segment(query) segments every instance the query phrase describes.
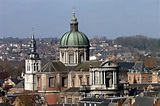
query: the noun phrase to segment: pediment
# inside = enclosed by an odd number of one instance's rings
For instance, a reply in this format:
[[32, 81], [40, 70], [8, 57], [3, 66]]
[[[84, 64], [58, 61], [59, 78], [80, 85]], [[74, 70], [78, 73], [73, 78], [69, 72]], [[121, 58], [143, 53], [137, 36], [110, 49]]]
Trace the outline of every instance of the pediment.
[[114, 62], [110, 61], [106, 61], [104, 62], [99, 66], [102, 67], [117, 67], [118, 65]]

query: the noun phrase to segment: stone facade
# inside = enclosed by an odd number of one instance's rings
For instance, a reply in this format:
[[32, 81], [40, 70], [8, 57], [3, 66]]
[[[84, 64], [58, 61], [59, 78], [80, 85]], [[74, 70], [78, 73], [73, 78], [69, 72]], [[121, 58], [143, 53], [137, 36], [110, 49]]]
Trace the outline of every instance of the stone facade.
[[89, 58], [88, 53], [89, 52], [88, 48], [78, 48], [80, 47], [74, 48], [70, 48], [66, 47], [68, 48], [61, 48], [60, 51], [60, 61], [62, 62], [67, 66], [75, 66], [83, 61], [89, 60], [87, 59]]
[[37, 82], [36, 78], [36, 74], [40, 69], [41, 71], [41, 61], [37, 52], [36, 51], [36, 42], [34, 38], [34, 34], [33, 34], [31, 39], [30, 48], [29, 59], [28, 57], [25, 61], [25, 77], [24, 75], [25, 83], [25, 90], [37, 90], [36, 82]]
[[110, 61], [106, 61], [108, 62], [104, 62], [98, 67], [92, 67], [91, 65], [90, 70], [90, 91], [91, 97], [104, 97], [102, 98], [109, 96], [117, 96], [119, 92], [119, 96], [120, 94], [119, 90], [118, 88], [119, 84], [119, 80], [118, 76], [119, 72], [119, 66], [116, 64]]

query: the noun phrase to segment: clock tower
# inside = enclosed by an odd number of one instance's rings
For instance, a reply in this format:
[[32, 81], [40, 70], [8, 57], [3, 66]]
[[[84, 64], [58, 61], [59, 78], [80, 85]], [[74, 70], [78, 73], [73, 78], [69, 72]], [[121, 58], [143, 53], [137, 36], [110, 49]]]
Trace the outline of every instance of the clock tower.
[[32, 90], [37, 90], [37, 86], [36, 81], [37, 83], [36, 79], [37, 81], [36, 77], [36, 73], [40, 70], [41, 70], [41, 61], [39, 57], [39, 55], [36, 51], [37, 47], [36, 49], [36, 42], [34, 37], [34, 33], [33, 33], [30, 43], [30, 51], [29, 56], [25, 61], [25, 82], [24, 80], [25, 84], [24, 83], [25, 87], [25, 90], [30, 90], [34, 91]]

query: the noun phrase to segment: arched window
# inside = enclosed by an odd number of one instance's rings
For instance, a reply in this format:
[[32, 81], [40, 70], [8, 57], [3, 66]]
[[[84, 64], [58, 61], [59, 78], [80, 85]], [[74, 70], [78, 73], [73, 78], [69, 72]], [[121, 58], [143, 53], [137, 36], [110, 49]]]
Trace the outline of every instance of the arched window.
[[87, 80], [87, 83], [85, 84], [89, 85], [89, 76], [86, 76]]
[[82, 54], [80, 55], [81, 61], [81, 62], [84, 61], [84, 54]]
[[75, 85], [75, 77], [72, 77], [72, 87], [76, 86]]
[[35, 72], [36, 68], [36, 64], [34, 63], [33, 69]]
[[39, 65], [40, 64], [36, 63], [37, 71], [39, 70]]
[[83, 76], [79, 76], [79, 85], [83, 85]]
[[62, 60], [64, 57], [64, 52], [61, 52]]
[[37, 87], [40, 87], [40, 78], [41, 77], [37, 76]]

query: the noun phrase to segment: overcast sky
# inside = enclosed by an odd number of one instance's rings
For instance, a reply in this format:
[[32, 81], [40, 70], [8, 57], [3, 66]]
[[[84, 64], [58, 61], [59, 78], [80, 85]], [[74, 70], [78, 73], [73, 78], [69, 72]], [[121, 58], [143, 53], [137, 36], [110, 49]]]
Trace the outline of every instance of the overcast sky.
[[34, 28], [35, 38], [43, 37], [41, 38], [48, 37], [56, 37], [60, 38], [65, 32], [70, 30], [69, 24], [72, 16], [72, 8], [75, 7], [75, 11], [79, 24], [79, 31], [83, 32], [90, 38], [97, 36], [105, 36], [110, 39], [114, 39], [121, 36], [140, 35], [144, 35], [149, 37], [160, 38], [160, 0], [0, 0], [0, 37], [21, 37], [19, 38], [31, 37], [32, 33], [32, 27]]

